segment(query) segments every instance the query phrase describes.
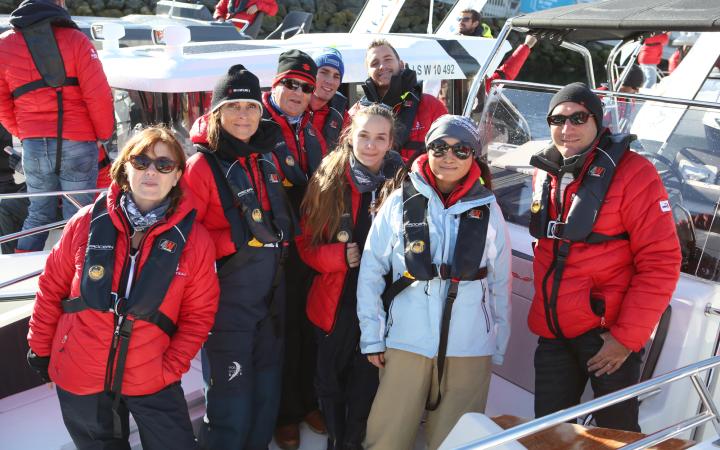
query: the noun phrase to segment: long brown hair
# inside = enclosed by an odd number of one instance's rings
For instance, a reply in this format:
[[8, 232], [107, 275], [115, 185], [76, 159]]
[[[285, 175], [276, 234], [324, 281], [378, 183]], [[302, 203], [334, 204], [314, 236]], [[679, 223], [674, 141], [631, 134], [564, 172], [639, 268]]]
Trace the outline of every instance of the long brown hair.
[[[145, 153], [153, 148], [157, 142], [162, 142], [168, 146], [173, 156], [173, 160], [178, 163], [178, 170], [182, 173], [184, 170], [187, 158], [181, 145], [170, 130], [163, 126], [153, 126], [144, 129], [133, 136], [125, 145], [112, 165], [110, 171], [110, 178], [124, 191], [129, 191], [130, 187], [125, 168], [125, 164], [131, 156]], [[168, 194], [170, 201], [170, 205], [166, 215], [168, 216], [172, 214], [179, 203], [182, 193], [179, 182], [172, 188]]]
[[357, 118], [376, 116], [386, 119], [390, 125], [391, 148], [394, 140], [395, 128], [394, 118], [390, 109], [379, 105], [371, 105], [357, 112], [353, 117], [352, 124], [342, 132], [336, 149], [323, 158], [321, 164], [311, 178], [301, 205], [301, 211], [305, 219], [305, 226], [311, 230], [311, 246], [329, 242], [339, 229], [341, 217], [345, 210], [345, 190], [347, 186], [346, 171], [353, 151], [352, 144], [352, 135], [357, 123]]

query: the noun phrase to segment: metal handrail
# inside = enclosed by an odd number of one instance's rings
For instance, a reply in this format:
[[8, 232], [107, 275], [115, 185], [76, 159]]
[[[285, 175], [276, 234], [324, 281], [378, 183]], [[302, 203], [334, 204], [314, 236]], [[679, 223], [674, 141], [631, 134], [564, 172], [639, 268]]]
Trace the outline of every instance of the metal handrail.
[[661, 386], [686, 378], [690, 377], [704, 407], [704, 411], [697, 415], [670, 427], [658, 431], [640, 440], [621, 448], [626, 449], [639, 449], [656, 444], [709, 421], [714, 425], [716, 432], [720, 433], [720, 417], [717, 408], [712, 400], [712, 395], [699, 377], [700, 373], [720, 366], [720, 356], [715, 356], [706, 360], [698, 362], [657, 377], [587, 402], [528, 422], [509, 429], [495, 435], [474, 440], [454, 450], [476, 450], [487, 449], [519, 439], [579, 417], [638, 396], [656, 389]]
[[8, 199], [25, 198], [37, 197], [54, 196], [64, 196], [71, 195], [95, 193], [99, 193], [107, 191], [106, 187], [101, 189], [96, 188], [91, 189], [78, 190], [62, 191], [57, 191], [37, 192], [31, 193], [23, 192], [4, 194], [0, 194], [0, 200]]
[[4, 282], [0, 283], [0, 290], [1, 290], [7, 287], [35, 277], [40, 275], [43, 271], [43, 269], [40, 269], [20, 276]]
[[43, 225], [26, 230], [22, 230], [18, 232], [9, 234], [8, 235], [0, 236], [0, 244], [2, 244], [22, 238], [50, 231], [51, 230], [64, 227], [68, 220], [63, 220], [55, 222], [45, 225]]

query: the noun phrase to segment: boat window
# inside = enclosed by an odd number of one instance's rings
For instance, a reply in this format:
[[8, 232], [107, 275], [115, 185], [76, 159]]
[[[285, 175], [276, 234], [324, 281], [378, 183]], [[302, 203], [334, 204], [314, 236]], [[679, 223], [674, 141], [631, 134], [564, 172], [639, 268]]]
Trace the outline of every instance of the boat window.
[[[720, 281], [720, 128], [720, 110], [671, 104], [661, 102], [621, 99], [609, 95], [603, 99], [605, 104], [604, 124], [615, 132], [625, 132], [637, 135], [637, 139], [631, 146], [632, 150], [646, 157], [656, 168], [667, 190], [683, 253], [682, 271], [709, 280]], [[549, 129], [545, 120], [548, 105], [553, 93], [505, 85], [495, 85], [488, 95], [484, 110], [479, 119], [483, 139], [483, 150], [491, 165], [495, 192], [506, 220], [524, 226], [528, 226], [533, 168], [529, 164], [530, 156], [550, 144]], [[706, 88], [707, 82], [704, 91], [707, 97], [715, 95], [713, 102], [720, 96], [720, 85]]]

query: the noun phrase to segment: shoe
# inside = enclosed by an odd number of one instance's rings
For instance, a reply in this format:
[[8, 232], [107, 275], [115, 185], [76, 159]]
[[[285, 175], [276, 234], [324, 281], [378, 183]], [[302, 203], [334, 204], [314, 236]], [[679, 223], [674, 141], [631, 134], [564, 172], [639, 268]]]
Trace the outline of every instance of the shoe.
[[300, 432], [298, 424], [289, 424], [276, 427], [274, 435], [275, 441], [279, 448], [285, 450], [297, 450], [300, 446]]
[[321, 412], [317, 409], [310, 412], [305, 416], [304, 420], [308, 425], [311, 430], [318, 434], [327, 434], [327, 429], [324, 418]]

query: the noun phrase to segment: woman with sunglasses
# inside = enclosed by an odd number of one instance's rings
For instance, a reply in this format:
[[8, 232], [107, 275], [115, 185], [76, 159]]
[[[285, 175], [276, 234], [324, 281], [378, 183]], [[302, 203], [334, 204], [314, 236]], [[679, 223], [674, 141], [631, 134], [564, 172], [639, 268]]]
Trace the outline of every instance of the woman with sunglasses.
[[28, 361], [46, 382], [55, 382], [65, 425], [77, 449], [112, 448], [129, 449], [128, 412], [134, 416], [144, 449], [197, 449], [180, 379], [206, 338], [214, 320], [219, 292], [214, 266], [214, 247], [209, 234], [195, 218], [192, 198], [178, 185], [185, 166], [185, 153], [168, 129], [153, 127], [141, 131], [126, 144], [111, 168], [112, 183], [107, 193], [77, 213], [66, 225], [61, 240], [51, 251], [42, 274], [30, 323]]
[[326, 157], [311, 179], [302, 205], [303, 219], [303, 233], [297, 240], [298, 249], [303, 260], [317, 272], [309, 292], [307, 304], [307, 315], [316, 328], [318, 340], [318, 351], [315, 384], [328, 431], [328, 449], [361, 450], [367, 419], [378, 382], [378, 371], [358, 350], [360, 332], [356, 308], [356, 293], [361, 253], [375, 212], [374, 206], [377, 195], [387, 179], [392, 179], [403, 164], [400, 154], [391, 151], [394, 133], [394, 118], [390, 109], [379, 105], [372, 105], [355, 114], [351, 125], [344, 133], [337, 148]]
[[[361, 333], [360, 348], [371, 363], [380, 368], [380, 383], [368, 421], [366, 448], [407, 450], [413, 447], [418, 426], [425, 410], [429, 410], [425, 427], [429, 449], [437, 449], [463, 413], [484, 411], [489, 386], [491, 361], [501, 365], [509, 336], [510, 247], [505, 222], [489, 186], [489, 171], [474, 158], [480, 144], [476, 124], [462, 116], [444, 115], [433, 122], [426, 136], [427, 153], [418, 157], [399, 188], [386, 198], [371, 226], [361, 260], [357, 294]], [[386, 285], [386, 275], [392, 282]]]
[[186, 182], [198, 200], [198, 220], [206, 225], [216, 244], [216, 255], [221, 294], [215, 324], [202, 352], [206, 393], [207, 411], [199, 438], [201, 445], [211, 450], [244, 449], [266, 449], [271, 440], [280, 399], [283, 347], [285, 288], [282, 261], [289, 242], [295, 236], [297, 223], [284, 193], [283, 180], [272, 152], [281, 130], [274, 122], [262, 119], [261, 93], [258, 78], [241, 65], [235, 65], [215, 84], [209, 115], [199, 118], [190, 134], [198, 151], [188, 162]]

